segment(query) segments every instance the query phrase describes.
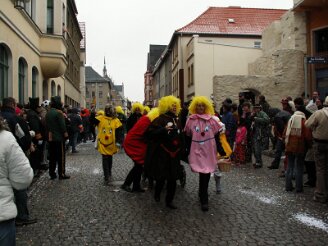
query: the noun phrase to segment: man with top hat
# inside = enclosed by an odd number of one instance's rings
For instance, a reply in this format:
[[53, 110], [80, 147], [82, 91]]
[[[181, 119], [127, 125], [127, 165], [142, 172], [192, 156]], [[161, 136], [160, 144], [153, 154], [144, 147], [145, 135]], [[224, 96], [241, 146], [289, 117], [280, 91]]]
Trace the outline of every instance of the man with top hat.
[[65, 141], [68, 137], [68, 134], [66, 128], [64, 116], [62, 109], [62, 104], [60, 96], [55, 96], [51, 98], [51, 106], [50, 110], [46, 113], [46, 125], [48, 134], [49, 148], [49, 173], [51, 180], [57, 179], [56, 170], [57, 165], [57, 172], [60, 180], [67, 179], [71, 177], [65, 174]]

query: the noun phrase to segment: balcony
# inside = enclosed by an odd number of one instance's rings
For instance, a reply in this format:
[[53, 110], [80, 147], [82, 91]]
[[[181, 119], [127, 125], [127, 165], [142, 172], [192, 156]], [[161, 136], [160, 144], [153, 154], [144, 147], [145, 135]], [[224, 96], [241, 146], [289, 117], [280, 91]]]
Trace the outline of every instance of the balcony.
[[59, 35], [55, 35], [43, 34], [40, 40], [40, 59], [41, 69], [43, 74], [45, 78], [55, 78], [64, 75], [67, 67], [67, 62], [65, 57], [67, 48], [66, 43], [64, 37]]

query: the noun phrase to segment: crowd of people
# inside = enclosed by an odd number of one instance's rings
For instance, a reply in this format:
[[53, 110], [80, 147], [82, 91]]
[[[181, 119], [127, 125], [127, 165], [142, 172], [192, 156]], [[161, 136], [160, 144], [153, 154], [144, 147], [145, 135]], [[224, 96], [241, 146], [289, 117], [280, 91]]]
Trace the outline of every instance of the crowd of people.
[[[198, 194], [201, 211], [209, 211], [208, 190], [210, 176], [214, 173], [217, 194], [221, 192], [221, 173], [218, 167], [218, 157], [230, 158], [232, 164], [237, 167], [251, 163], [254, 169], [263, 168], [262, 151], [271, 149], [274, 153], [274, 159], [267, 167], [272, 170], [280, 168], [281, 158], [285, 156], [281, 176], [285, 178], [285, 191], [303, 192], [305, 186], [315, 187], [314, 200], [325, 204], [328, 200], [328, 96], [321, 102], [318, 92], [313, 92], [311, 100], [302, 97], [292, 98], [288, 96], [281, 100], [281, 108], [273, 108], [266, 100], [264, 95], [260, 95], [258, 103], [247, 99], [245, 93], [240, 92], [238, 103], [234, 103], [230, 98], [226, 98], [221, 105], [216, 105], [208, 98], [196, 95], [191, 101], [181, 105], [180, 99], [173, 96], [167, 96], [160, 99], [157, 107], [150, 109], [140, 103], [134, 103], [128, 117], [120, 106], [107, 105], [103, 110], [96, 110], [95, 105], [90, 108], [72, 108], [63, 104], [60, 97], [56, 96], [39, 104], [39, 98], [29, 98], [29, 104], [22, 106], [17, 104], [15, 98], [3, 98], [0, 115], [0, 171], [0, 178], [6, 189], [0, 196], [0, 218], [0, 244], [15, 237], [15, 226], [26, 225], [38, 222], [35, 218], [30, 218], [27, 203], [27, 188], [34, 178], [48, 168], [50, 180], [65, 180], [70, 178], [65, 169], [65, 157], [68, 150], [73, 154], [78, 152], [77, 147], [80, 142], [94, 141], [95, 147], [102, 156], [102, 165], [105, 185], [109, 185], [112, 181], [113, 156], [122, 148], [134, 163], [121, 188], [128, 192], [144, 192], [146, 187], [141, 186], [141, 179], [148, 180], [148, 188], [154, 188], [154, 201], [160, 202], [163, 188], [166, 187], [165, 205], [171, 209], [177, 209], [174, 201], [177, 179], [183, 188], [186, 183], [186, 173], [181, 161], [188, 162], [192, 172], [199, 174], [199, 185]], [[308, 177], [307, 182], [303, 182], [304, 166]]]

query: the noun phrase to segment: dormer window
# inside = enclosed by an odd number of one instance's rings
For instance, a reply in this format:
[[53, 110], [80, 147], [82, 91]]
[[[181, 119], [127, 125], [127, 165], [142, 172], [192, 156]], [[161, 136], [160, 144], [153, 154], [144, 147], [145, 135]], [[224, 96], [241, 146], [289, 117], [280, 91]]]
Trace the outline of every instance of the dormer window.
[[229, 18], [228, 21], [230, 23], [235, 23], [235, 20], [233, 18]]

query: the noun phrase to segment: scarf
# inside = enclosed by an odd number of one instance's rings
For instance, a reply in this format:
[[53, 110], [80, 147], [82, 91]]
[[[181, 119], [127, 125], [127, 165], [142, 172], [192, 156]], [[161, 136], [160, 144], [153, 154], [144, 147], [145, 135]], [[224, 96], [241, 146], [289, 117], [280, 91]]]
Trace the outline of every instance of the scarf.
[[290, 135], [295, 136], [301, 136], [302, 134], [302, 120], [306, 118], [303, 112], [297, 111], [291, 116], [291, 117], [289, 121], [288, 121], [286, 133], [285, 143], [287, 146], [289, 138]]

